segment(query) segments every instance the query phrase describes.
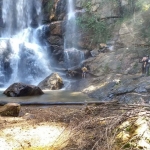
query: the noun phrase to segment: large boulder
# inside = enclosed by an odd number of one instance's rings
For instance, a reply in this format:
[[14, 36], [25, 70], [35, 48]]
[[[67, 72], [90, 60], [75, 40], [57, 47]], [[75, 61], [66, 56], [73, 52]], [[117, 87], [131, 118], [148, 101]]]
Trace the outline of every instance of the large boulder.
[[64, 84], [63, 85], [63, 81], [62, 78], [56, 73], [52, 73], [51, 75], [47, 77], [42, 81], [38, 84], [39, 87], [44, 90], [57, 90], [62, 88]]
[[13, 84], [7, 88], [4, 92], [4, 94], [10, 97], [14, 97], [25, 96], [31, 96], [40, 95], [44, 94], [42, 90], [37, 86], [24, 84], [25, 83], [15, 83]]
[[10, 116], [17, 117], [19, 115], [20, 109], [20, 104], [14, 103], [9, 103], [1, 107], [0, 108], [0, 115], [3, 116]]

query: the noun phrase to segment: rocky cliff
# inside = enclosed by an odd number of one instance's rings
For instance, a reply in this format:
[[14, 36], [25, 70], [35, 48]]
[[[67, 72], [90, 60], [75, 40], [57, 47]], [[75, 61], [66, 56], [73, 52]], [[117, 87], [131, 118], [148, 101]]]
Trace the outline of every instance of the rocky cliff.
[[[116, 91], [116, 86], [119, 91], [119, 87], [124, 85], [125, 88], [123, 93], [125, 96], [128, 92], [128, 98], [125, 99], [131, 100], [134, 97], [130, 96], [145, 92], [147, 95], [149, 90], [134, 90], [137, 89], [145, 89], [149, 85], [144, 85], [140, 86], [143, 81], [143, 83], [147, 81], [147, 77], [143, 77], [142, 82], [139, 79], [141, 71], [141, 65], [138, 60], [146, 54], [150, 54], [149, 48], [150, 44], [149, 40], [150, 36], [149, 32], [150, 30], [149, 26], [150, 6], [148, 0], [143, 1], [141, 0], [136, 1], [124, 0], [112, 0], [114, 1], [106, 0], [91, 0], [89, 3], [85, 0], [77, 0], [74, 1], [76, 8], [76, 15], [78, 26], [78, 30], [75, 36], [80, 39], [77, 44], [78, 48], [88, 54], [84, 64], [89, 66], [90, 71], [94, 76], [95, 78], [91, 80], [89, 85], [85, 84], [81, 85], [84, 92], [88, 93], [93, 97], [95, 97], [101, 100], [106, 99], [111, 99], [115, 96], [120, 97], [121, 94], [114, 94], [117, 92], [111, 92], [112, 89]], [[58, 61], [63, 61], [63, 46], [65, 29], [67, 4], [65, 0], [55, 0], [51, 6], [51, 11], [49, 11], [49, 16], [46, 21], [50, 23], [51, 34], [49, 38], [49, 41]], [[130, 90], [126, 89], [130, 84], [134, 86], [134, 89]], [[101, 43], [105, 43], [106, 45], [105, 49], [101, 47]], [[129, 85], [124, 81], [131, 81]], [[121, 84], [116, 83], [116, 81], [121, 81]], [[143, 99], [143, 97], [138, 97], [138, 100]], [[136, 80], [132, 79], [136, 76]], [[145, 97], [145, 101], [149, 98]]]
[[[76, 16], [78, 24], [78, 32], [74, 35], [78, 38], [81, 37], [77, 44], [78, 47], [82, 50], [86, 49], [90, 51], [97, 49], [98, 51], [100, 48], [100, 43], [106, 43], [111, 50], [115, 50], [119, 48], [127, 48], [131, 46], [149, 46], [148, 25], [149, 15], [150, 11], [149, 6], [145, 1], [145, 4], [139, 4], [143, 0], [129, 2], [129, 0], [112, 0], [114, 1], [106, 0], [107, 1], [99, 0], [94, 0], [87, 2], [84, 0], [75, 0], [76, 10]], [[56, 0], [50, 1], [46, 0], [47, 4], [49, 7], [49, 11], [46, 20], [50, 23], [51, 33], [49, 40], [54, 50], [59, 51], [59, 55], [63, 49], [64, 34], [65, 30], [66, 17], [67, 5], [66, 0]], [[147, 32], [143, 30], [147, 27]]]
[[[150, 11], [148, 1], [142, 4], [142, 0], [129, 2], [129, 0], [112, 0], [114, 1], [106, 0], [107, 1], [99, 0], [93, 0], [89, 2], [85, 0], [76, 0], [74, 2], [76, 6], [76, 16], [78, 25], [78, 29], [75, 35], [79, 40], [77, 42], [77, 47], [87, 53], [87, 56], [89, 59], [85, 61], [91, 66], [91, 71], [97, 75], [101, 75], [105, 73], [107, 68], [107, 72], [113, 70], [113, 72], [121, 73], [126, 74], [132, 74], [140, 72], [139, 69], [138, 58], [143, 56], [145, 53], [149, 53], [148, 46], [149, 48], [149, 30], [148, 23]], [[46, 18], [50, 25], [51, 34], [48, 38], [52, 48], [54, 55], [58, 61], [63, 61], [63, 55], [65, 27], [66, 22], [67, 2], [66, 0], [55, 0], [51, 1], [45, 0], [47, 4], [46, 6], [51, 6], [48, 12], [47, 11], [49, 17]], [[102, 43], [106, 43], [107, 48], [104, 52], [100, 45]], [[96, 57], [96, 59], [90, 56]]]

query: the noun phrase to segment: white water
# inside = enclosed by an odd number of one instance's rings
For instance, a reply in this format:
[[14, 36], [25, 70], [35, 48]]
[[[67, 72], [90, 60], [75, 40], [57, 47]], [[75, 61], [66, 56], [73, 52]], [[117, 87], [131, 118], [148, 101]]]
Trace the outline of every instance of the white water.
[[38, 18], [38, 22], [40, 22], [41, 4], [41, 0], [15, 0], [15, 3], [14, 0], [3, 0], [2, 5], [2, 15], [3, 21], [6, 27], [5, 31], [4, 29], [3, 37], [10, 37], [16, 33], [20, 32], [21, 31], [30, 26], [33, 20], [36, 16], [37, 15], [39, 19]]
[[70, 49], [65, 49], [65, 53], [66, 61], [65, 59], [66, 66], [67, 68], [71, 68], [71, 67], [79, 65], [82, 61], [83, 59], [84, 61], [84, 53], [79, 50], [78, 50], [74, 48], [68, 48]]
[[[1, 35], [0, 41], [0, 45], [2, 49], [0, 61], [0, 77], [3, 76], [4, 80], [2, 84], [6, 86], [12, 83], [17, 82], [21, 82], [33, 84], [36, 84], [42, 80], [51, 73], [50, 65], [50, 61], [48, 61], [48, 57], [47, 52], [48, 51], [47, 46], [45, 42], [41, 43], [42, 31], [45, 26], [41, 26], [41, 17], [42, 19], [41, 10], [41, 0], [14, 0], [3, 0], [2, 7], [2, 16], [3, 20], [4, 28]], [[9, 66], [6, 66], [5, 64], [6, 60], [8, 62]], [[5, 79], [8, 74], [7, 80]]]
[[64, 46], [65, 44], [65, 49], [66, 49], [70, 48], [75, 47], [75, 39], [76, 41], [75, 35], [77, 31], [76, 20], [75, 14], [75, 10], [73, 2], [73, 0], [68, 0], [68, 6], [67, 4], [68, 8], [67, 6], [68, 10], [67, 8], [68, 12], [67, 15], [66, 30], [65, 37], [65, 41]]
[[73, 2], [73, 0], [69, 0], [68, 5], [68, 20], [69, 20], [73, 18], [75, 21], [75, 10]]
[[66, 68], [69, 68], [74, 66], [78, 66], [84, 59], [84, 53], [81, 51], [77, 49], [77, 45], [78, 39], [76, 38], [77, 30], [76, 19], [75, 12], [74, 1], [72, 0], [68, 0], [68, 16], [66, 25], [66, 29], [65, 40], [64, 47], [65, 51], [64, 52]]

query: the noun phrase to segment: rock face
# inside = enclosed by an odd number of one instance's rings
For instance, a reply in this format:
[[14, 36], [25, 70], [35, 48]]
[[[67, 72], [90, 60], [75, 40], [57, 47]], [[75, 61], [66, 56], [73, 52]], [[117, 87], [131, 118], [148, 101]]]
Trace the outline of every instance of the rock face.
[[10, 97], [14, 97], [25, 96], [31, 96], [40, 95], [44, 94], [42, 90], [37, 86], [24, 84], [22, 83], [15, 83], [13, 84], [7, 88], [4, 92], [4, 94]]
[[[89, 8], [92, 13], [94, 13], [101, 18], [104, 18], [112, 16], [119, 16], [120, 14], [120, 6], [119, 1], [117, 2], [111, 1], [107, 2], [109, 1], [96, 0], [92, 0], [89, 2], [88, 2], [85, 0], [76, 0], [76, 7], [79, 8], [83, 8], [88, 5], [90, 6]], [[123, 5], [122, 3], [121, 5]]]
[[67, 1], [65, 0], [55, 0], [54, 2], [53, 0], [53, 5], [52, 9], [50, 13], [50, 18], [49, 16], [50, 20], [56, 20], [54, 21], [59, 20], [63, 20], [64, 16], [65, 18], [67, 7]]
[[[144, 11], [140, 10], [142, 8], [142, 4], [138, 9], [136, 2], [131, 2], [130, 1], [126, 0], [107, 1], [99, 0], [92, 0], [88, 2], [85, 0], [77, 0], [73, 1], [75, 5], [75, 12], [76, 16], [78, 19], [76, 20], [82, 19], [79, 17], [84, 16], [90, 12], [92, 15], [97, 17], [96, 22], [99, 22], [99, 20], [106, 21], [108, 25], [113, 26], [111, 30], [111, 36], [110, 41], [107, 41], [109, 39], [105, 39], [106, 41], [102, 41], [102, 36], [96, 44], [93, 39], [91, 30], [82, 30], [85, 28], [80, 28], [78, 24], [78, 30], [74, 36], [81, 39], [75, 44], [82, 50], [83, 49], [87, 49], [89, 50], [97, 48], [99, 44], [99, 42], [106, 42], [114, 41], [114, 42], [113, 46], [118, 47], [127, 47], [130, 45], [147, 45], [149, 37], [147, 35], [149, 21], [148, 23], [150, 11], [149, 7], [148, 9]], [[50, 22], [51, 30], [51, 36], [58, 36], [63, 39], [65, 34], [64, 33], [66, 32], [64, 28], [67, 17], [67, 1], [65, 0], [51, 0], [51, 4], [52, 8], [48, 10], [51, 11], [48, 13], [49, 17], [48, 18], [48, 22]], [[115, 23], [121, 19], [119, 18], [124, 18], [124, 14], [133, 12], [133, 9], [132, 11], [133, 7], [134, 9], [138, 10], [134, 15], [134, 20], [143, 20], [142, 24], [137, 24], [134, 22], [132, 17], [128, 19], [125, 19], [118, 25]], [[56, 43], [56, 38], [52, 37], [54, 38], [50, 38], [51, 43], [55, 43], [55, 45], [62, 45], [61, 40], [57, 40], [58, 44]], [[43, 0], [43, 1], [47, 7], [49, 1]], [[147, 38], [143, 37], [141, 41], [141, 34], [147, 36]], [[132, 9], [131, 7], [131, 3], [133, 3], [132, 4]], [[147, 29], [147, 30], [141, 30], [143, 29]], [[133, 36], [131, 35], [136, 35], [137, 36]], [[55, 42], [51, 42], [54, 40]]]
[[63, 26], [63, 22], [61, 21], [55, 21], [56, 22], [52, 22], [50, 25], [50, 30], [52, 35], [57, 35], [61, 36], [63, 33], [63, 28], [62, 28]]
[[17, 117], [19, 115], [20, 109], [20, 104], [14, 103], [9, 103], [1, 107], [0, 108], [0, 115], [3, 116], [10, 116]]
[[56, 73], [52, 73], [51, 75], [47, 77], [42, 81], [38, 84], [39, 87], [44, 90], [57, 90], [62, 88], [64, 84], [63, 83], [62, 78]]
[[[138, 75], [129, 76], [121, 77], [120, 79], [119, 75], [117, 78], [117, 75], [115, 75], [109, 80], [104, 78], [102, 79], [98, 79], [93, 82], [93, 85], [92, 85], [82, 91], [86, 93], [90, 96], [90, 97], [98, 99], [101, 101], [109, 101], [114, 99], [119, 101], [121, 103], [142, 103], [140, 104], [150, 103], [150, 77]], [[101, 81], [100, 83], [100, 80], [103, 80], [103, 82]]]

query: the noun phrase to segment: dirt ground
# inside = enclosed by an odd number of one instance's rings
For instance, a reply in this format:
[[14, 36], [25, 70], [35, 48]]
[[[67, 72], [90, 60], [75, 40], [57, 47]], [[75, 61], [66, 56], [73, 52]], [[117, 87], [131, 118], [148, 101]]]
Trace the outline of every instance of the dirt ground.
[[144, 109], [150, 107], [136, 106], [128, 106], [124, 104], [119, 104], [111, 102], [111, 103], [106, 103], [99, 105], [95, 105], [67, 106], [21, 106], [21, 109], [19, 117], [0, 117], [0, 150], [114, 150], [125, 149], [121, 144], [120, 148], [118, 143], [117, 145], [115, 138], [118, 133], [117, 127], [123, 122], [130, 118], [135, 116], [140, 113], [147, 112], [144, 114], [148, 114], [149, 110]]

